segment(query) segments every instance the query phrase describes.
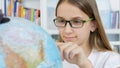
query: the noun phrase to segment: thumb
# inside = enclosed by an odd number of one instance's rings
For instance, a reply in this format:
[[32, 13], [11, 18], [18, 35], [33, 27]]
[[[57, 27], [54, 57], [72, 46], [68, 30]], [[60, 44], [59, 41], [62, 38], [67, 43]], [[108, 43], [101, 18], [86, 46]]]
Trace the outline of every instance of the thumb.
[[64, 44], [63, 42], [56, 42], [57, 46], [60, 46]]

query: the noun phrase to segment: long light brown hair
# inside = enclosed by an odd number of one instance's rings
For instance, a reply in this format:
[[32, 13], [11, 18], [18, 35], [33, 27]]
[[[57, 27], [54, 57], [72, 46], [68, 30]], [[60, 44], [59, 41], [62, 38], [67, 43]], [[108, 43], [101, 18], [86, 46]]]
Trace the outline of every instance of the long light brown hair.
[[[99, 13], [98, 14], [98, 9], [96, 3], [96, 1], [94, 0], [59, 0], [59, 1], [56, 8], [56, 17], [57, 15], [57, 9], [61, 3], [62, 4], [64, 2], [66, 2], [77, 7], [90, 17], [94, 18], [93, 22], [94, 21], [95, 21], [97, 26], [97, 29], [93, 32], [90, 33], [90, 38], [89, 40], [91, 47], [97, 48], [96, 49], [101, 51], [106, 50], [112, 51], [112, 49], [109, 42], [105, 33], [105, 31], [102, 24]], [[59, 37], [58, 41], [61, 41], [59, 42], [63, 41], [61, 37]]]

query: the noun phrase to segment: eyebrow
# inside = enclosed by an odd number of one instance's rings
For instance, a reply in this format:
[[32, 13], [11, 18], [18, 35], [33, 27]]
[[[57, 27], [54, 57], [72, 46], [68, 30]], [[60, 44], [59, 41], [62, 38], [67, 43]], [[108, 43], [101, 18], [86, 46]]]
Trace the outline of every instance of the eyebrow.
[[[81, 17], [73, 17], [69, 20], [77, 18], [82, 19], [84, 18]], [[57, 18], [61, 18], [66, 19], [63, 17], [57, 16]]]

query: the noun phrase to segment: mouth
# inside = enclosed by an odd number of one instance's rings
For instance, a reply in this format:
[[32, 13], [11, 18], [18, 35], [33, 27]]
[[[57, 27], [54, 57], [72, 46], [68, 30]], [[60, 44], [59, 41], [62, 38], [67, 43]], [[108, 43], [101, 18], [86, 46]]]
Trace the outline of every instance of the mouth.
[[77, 36], [67, 37], [69, 36], [64, 36], [64, 41], [68, 42], [72, 42], [75, 41], [76, 37]]

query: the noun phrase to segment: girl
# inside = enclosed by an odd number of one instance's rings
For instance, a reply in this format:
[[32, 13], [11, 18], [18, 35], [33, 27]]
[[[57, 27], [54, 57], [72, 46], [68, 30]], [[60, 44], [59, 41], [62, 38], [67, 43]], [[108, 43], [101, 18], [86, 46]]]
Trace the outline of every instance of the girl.
[[58, 46], [61, 53], [61, 55], [63, 59], [63, 68], [116, 68], [120, 67], [120, 56], [119, 54], [114, 52], [110, 46], [109, 42], [107, 38], [101, 21], [98, 11], [97, 6], [95, 0], [59, 0], [59, 1], [56, 8], [56, 17], [54, 20], [55, 25], [58, 27], [59, 33], [59, 39], [57, 43]]

